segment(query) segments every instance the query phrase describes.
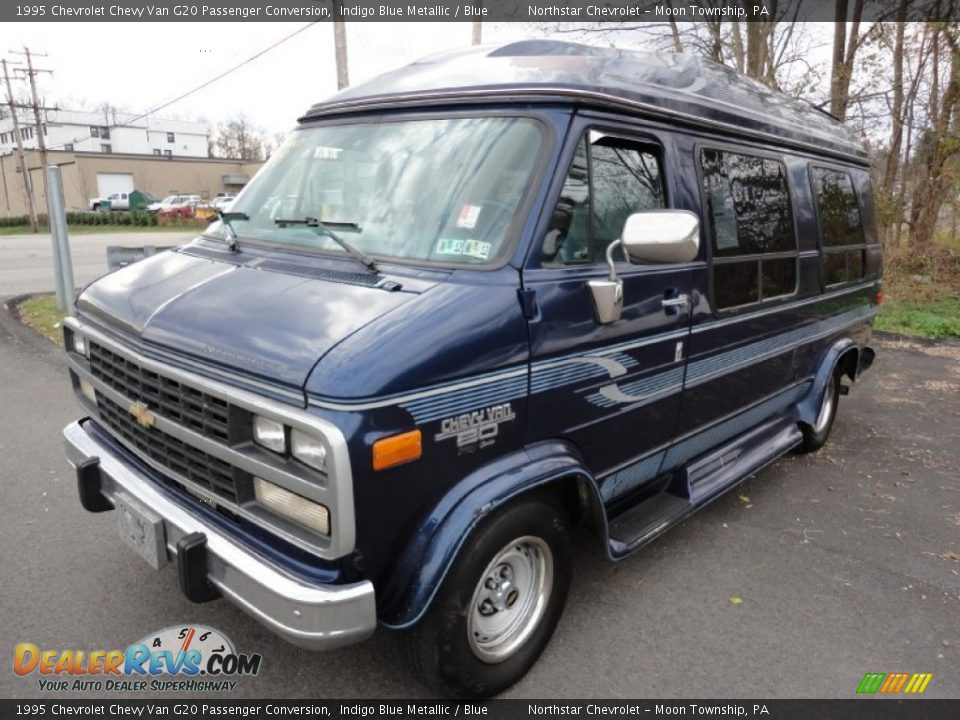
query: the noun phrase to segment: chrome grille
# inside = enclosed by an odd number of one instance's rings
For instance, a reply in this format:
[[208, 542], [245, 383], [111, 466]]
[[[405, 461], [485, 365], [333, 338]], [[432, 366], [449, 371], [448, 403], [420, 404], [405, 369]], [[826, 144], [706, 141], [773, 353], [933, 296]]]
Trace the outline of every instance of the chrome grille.
[[150, 371], [96, 343], [90, 342], [90, 369], [93, 376], [132, 400], [140, 401], [153, 412], [214, 440], [225, 442], [238, 439], [231, 437], [230, 426], [231, 408], [226, 401]]
[[218, 496], [236, 503], [238, 498], [234, 468], [229, 464], [197, 449], [153, 427], [144, 427], [138, 424], [128, 411], [100, 393], [96, 392], [97, 404], [102, 422], [129, 445], [164, 467], [208, 490]]

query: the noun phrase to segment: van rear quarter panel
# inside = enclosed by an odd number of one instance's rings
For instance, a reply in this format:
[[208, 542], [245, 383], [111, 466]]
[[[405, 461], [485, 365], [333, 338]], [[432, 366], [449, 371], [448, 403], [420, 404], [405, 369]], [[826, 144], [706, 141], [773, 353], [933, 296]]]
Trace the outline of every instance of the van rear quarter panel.
[[[674, 142], [678, 153], [675, 168], [688, 191], [680, 195], [702, 219], [701, 239], [705, 247], [705, 261], [694, 269], [694, 290], [696, 299], [692, 320], [684, 394], [676, 435], [682, 436], [741, 409], [747, 402], [767, 397], [792, 383], [814, 376], [827, 349], [838, 337], [847, 336], [864, 343], [871, 320], [868, 309], [875, 301], [876, 283], [879, 278], [879, 261], [870, 259], [874, 248], [868, 247], [867, 273], [860, 281], [825, 289], [822, 283], [819, 226], [809, 173], [810, 164], [826, 164], [850, 170], [865, 201], [861, 203], [866, 238], [875, 240], [868, 174], [865, 170], [770, 145], [738, 142], [730, 138], [678, 131]], [[706, 219], [699, 164], [700, 148], [719, 148], [746, 154], [779, 157], [785, 165], [797, 246], [797, 283], [794, 294], [728, 311], [718, 311], [714, 302], [710, 263], [712, 241]], [[722, 356], [725, 371], [707, 380], [698, 379], [699, 368]]]

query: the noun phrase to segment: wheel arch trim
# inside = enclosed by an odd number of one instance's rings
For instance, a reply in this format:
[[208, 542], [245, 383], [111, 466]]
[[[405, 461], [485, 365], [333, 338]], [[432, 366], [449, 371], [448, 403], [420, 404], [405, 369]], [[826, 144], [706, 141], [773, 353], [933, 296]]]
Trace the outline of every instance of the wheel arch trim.
[[822, 355], [819, 367], [815, 376], [810, 390], [805, 398], [798, 403], [799, 422], [812, 426], [815, 422], [819, 412], [823, 393], [835, 368], [839, 365], [844, 364], [844, 374], [848, 376], [852, 382], [856, 380], [861, 348], [855, 341], [848, 337], [843, 337], [836, 340]]
[[380, 608], [380, 624], [393, 629], [404, 629], [413, 626], [426, 614], [454, 563], [479, 523], [505, 504], [533, 490], [550, 486], [566, 480], [576, 480], [578, 487], [578, 509], [593, 515], [602, 525], [602, 539], [607, 536], [606, 519], [596, 479], [584, 464], [578, 450], [567, 441], [551, 440], [537, 443], [512, 453], [478, 469], [460, 481], [428, 512], [404, 550], [386, 582], [383, 595], [385, 607]]

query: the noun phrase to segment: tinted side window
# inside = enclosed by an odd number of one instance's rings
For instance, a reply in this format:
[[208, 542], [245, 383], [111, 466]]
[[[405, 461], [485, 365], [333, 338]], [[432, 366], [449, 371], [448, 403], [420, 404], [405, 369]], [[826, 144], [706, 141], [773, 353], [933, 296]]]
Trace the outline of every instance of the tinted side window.
[[619, 237], [628, 216], [633, 213], [664, 207], [665, 198], [658, 154], [651, 148], [619, 138], [604, 136], [588, 145], [586, 137], [579, 143], [543, 245], [543, 262], [549, 264], [595, 263], [603, 261], [607, 246]]
[[590, 228], [589, 218], [590, 209], [589, 176], [586, 143], [585, 139], [578, 144], [573, 160], [551, 220], [550, 227], [544, 240], [542, 255], [545, 263], [564, 264], [584, 262], [589, 260]]
[[857, 280], [863, 277], [865, 270], [865, 238], [860, 210], [851, 177], [847, 172], [828, 168], [811, 167], [811, 176], [815, 194], [820, 226], [824, 284], [831, 285]]
[[701, 155], [706, 213], [712, 245], [714, 299], [717, 307], [721, 309], [754, 303], [795, 292], [797, 276], [797, 247], [785, 167], [780, 160], [704, 148]]
[[860, 244], [864, 243], [863, 229], [859, 209], [850, 176], [845, 172], [830, 169], [814, 167], [813, 176], [821, 227], [821, 238], [824, 248]]

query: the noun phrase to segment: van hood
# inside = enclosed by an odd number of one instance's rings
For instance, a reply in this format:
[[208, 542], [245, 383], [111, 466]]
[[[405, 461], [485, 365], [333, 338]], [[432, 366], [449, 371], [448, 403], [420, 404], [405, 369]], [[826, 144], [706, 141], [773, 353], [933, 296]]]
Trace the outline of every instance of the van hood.
[[[85, 289], [77, 301], [79, 312], [115, 329], [178, 353], [291, 387], [302, 388], [313, 366], [334, 346], [370, 322], [407, 302], [415, 293], [336, 281], [348, 273], [330, 273], [332, 280], [266, 270], [258, 261], [241, 264], [221, 262], [177, 252], [165, 252], [107, 275]], [[285, 263], [281, 266], [297, 271], [299, 266]]]

